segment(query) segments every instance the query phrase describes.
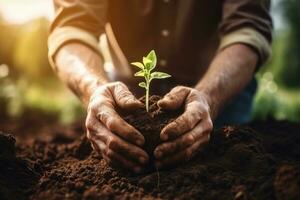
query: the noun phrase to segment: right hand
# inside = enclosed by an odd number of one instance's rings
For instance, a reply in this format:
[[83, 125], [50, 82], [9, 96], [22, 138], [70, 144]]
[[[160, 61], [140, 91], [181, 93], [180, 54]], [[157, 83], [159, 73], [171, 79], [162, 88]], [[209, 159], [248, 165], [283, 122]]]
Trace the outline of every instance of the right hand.
[[116, 107], [130, 111], [143, 106], [141, 102], [135, 98], [133, 94], [129, 90], [126, 85], [120, 82], [112, 82], [98, 87], [91, 96], [88, 106], [86, 122], [87, 134], [88, 139], [90, 140], [94, 149], [98, 151], [109, 165], [124, 167], [137, 173], [141, 171], [143, 166], [147, 163], [149, 159], [147, 153], [140, 148], [144, 143], [146, 141], [141, 133], [122, 119], [116, 111]]

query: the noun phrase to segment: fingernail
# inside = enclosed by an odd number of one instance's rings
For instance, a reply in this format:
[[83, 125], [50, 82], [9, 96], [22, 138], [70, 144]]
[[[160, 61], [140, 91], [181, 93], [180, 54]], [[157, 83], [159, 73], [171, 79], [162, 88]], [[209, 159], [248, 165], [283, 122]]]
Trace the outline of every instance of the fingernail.
[[140, 173], [141, 172], [141, 168], [139, 167], [135, 167], [134, 169], [135, 173]]
[[161, 158], [162, 156], [162, 152], [160, 151], [156, 151], [155, 154], [156, 159], [157, 158]]
[[146, 164], [147, 161], [146, 158], [142, 157], [139, 157], [139, 160], [141, 164]]
[[143, 140], [138, 140], [136, 141], [137, 145], [142, 146], [144, 144]]

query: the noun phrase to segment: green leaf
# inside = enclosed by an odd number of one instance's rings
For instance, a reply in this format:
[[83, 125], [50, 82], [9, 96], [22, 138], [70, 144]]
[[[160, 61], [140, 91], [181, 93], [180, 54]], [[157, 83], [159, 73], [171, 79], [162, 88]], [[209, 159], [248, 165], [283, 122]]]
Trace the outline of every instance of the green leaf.
[[134, 75], [134, 76], [143, 77], [145, 76], [145, 72], [143, 70], [136, 72]]
[[154, 79], [163, 79], [171, 77], [172, 76], [168, 74], [163, 72], [153, 72], [151, 75], [151, 80]]
[[144, 69], [145, 68], [143, 64], [139, 62], [134, 62], [130, 64], [133, 65], [141, 69]]
[[141, 82], [140, 81], [139, 86], [143, 88], [147, 88], [146, 85], [146, 83], [145, 82]]
[[143, 57], [143, 61], [145, 68], [149, 71], [152, 65], [152, 60], [148, 59], [147, 57]]
[[157, 58], [156, 54], [154, 50], [151, 50], [149, 54], [147, 56], [148, 59], [152, 61], [151, 65], [149, 69], [150, 71], [154, 69], [156, 66], [157, 62]]

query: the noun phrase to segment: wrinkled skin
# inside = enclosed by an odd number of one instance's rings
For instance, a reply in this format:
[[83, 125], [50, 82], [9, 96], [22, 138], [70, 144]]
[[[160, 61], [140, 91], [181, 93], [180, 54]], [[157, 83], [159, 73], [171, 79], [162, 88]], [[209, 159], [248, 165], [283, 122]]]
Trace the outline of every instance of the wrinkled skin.
[[[87, 116], [86, 120], [87, 136], [90, 140], [95, 150], [97, 150], [110, 165], [126, 168], [137, 173], [141, 171], [150, 158], [141, 147], [145, 141], [141, 133], [125, 122], [116, 112], [117, 107], [128, 110], [133, 110], [142, 105], [130, 92], [124, 83], [116, 82], [110, 82], [103, 67], [103, 61], [99, 55], [83, 44], [75, 42], [67, 44], [60, 49], [55, 58], [56, 65], [54, 69], [59, 76], [73, 91], [82, 101], [87, 106]], [[165, 127], [161, 133], [161, 138], [164, 142], [156, 148], [154, 154], [156, 158], [156, 163], [158, 168], [163, 168], [175, 165], [191, 159], [198, 151], [202, 149], [209, 140], [211, 131], [213, 127], [212, 121], [225, 104], [245, 87], [253, 77], [258, 58], [257, 53], [246, 45], [240, 44], [234, 44], [219, 52], [213, 60], [208, 70], [195, 87], [191, 88], [180, 86], [173, 89], [160, 101], [158, 102], [159, 106], [165, 109], [176, 109], [182, 105], [185, 105], [185, 112], [177, 119]]]
[[183, 104], [185, 107], [184, 113], [175, 120], [166, 126], [161, 132], [160, 138], [165, 142], [155, 149], [154, 153], [157, 160], [156, 164], [158, 168], [171, 166], [178, 163], [190, 160], [209, 140], [213, 125], [210, 113], [210, 108], [204, 94], [195, 89], [181, 86], [178, 86], [173, 89], [158, 102], [158, 104], [162, 109], [173, 110], [179, 109]]
[[127, 110], [133, 110], [140, 107], [143, 107], [143, 104], [135, 98], [124, 84], [120, 82], [114, 82], [100, 86], [93, 94], [90, 99], [87, 111], [86, 125], [87, 131], [87, 138], [91, 141], [93, 148], [99, 151], [108, 164], [115, 166], [124, 166], [124, 167], [132, 170], [137, 173], [141, 171], [143, 165], [146, 164], [149, 159], [147, 153], [140, 148], [144, 144], [145, 140], [142, 134], [122, 119], [116, 111], [116, 107]]

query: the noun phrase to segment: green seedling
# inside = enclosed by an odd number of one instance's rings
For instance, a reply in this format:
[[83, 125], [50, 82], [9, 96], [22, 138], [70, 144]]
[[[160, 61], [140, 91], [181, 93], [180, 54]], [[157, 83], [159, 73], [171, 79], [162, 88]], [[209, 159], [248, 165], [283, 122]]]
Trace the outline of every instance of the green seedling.
[[139, 62], [135, 62], [131, 63], [133, 65], [139, 68], [140, 70], [133, 75], [139, 77], [144, 77], [145, 81], [139, 83], [139, 86], [145, 89], [145, 90], [146, 102], [145, 100], [146, 108], [147, 112], [149, 112], [149, 100], [150, 84], [153, 79], [163, 79], [171, 77], [172, 76], [168, 74], [163, 72], [152, 72], [156, 66], [157, 62], [157, 58], [156, 54], [154, 50], [153, 50], [145, 57], [143, 57], [143, 63]]

